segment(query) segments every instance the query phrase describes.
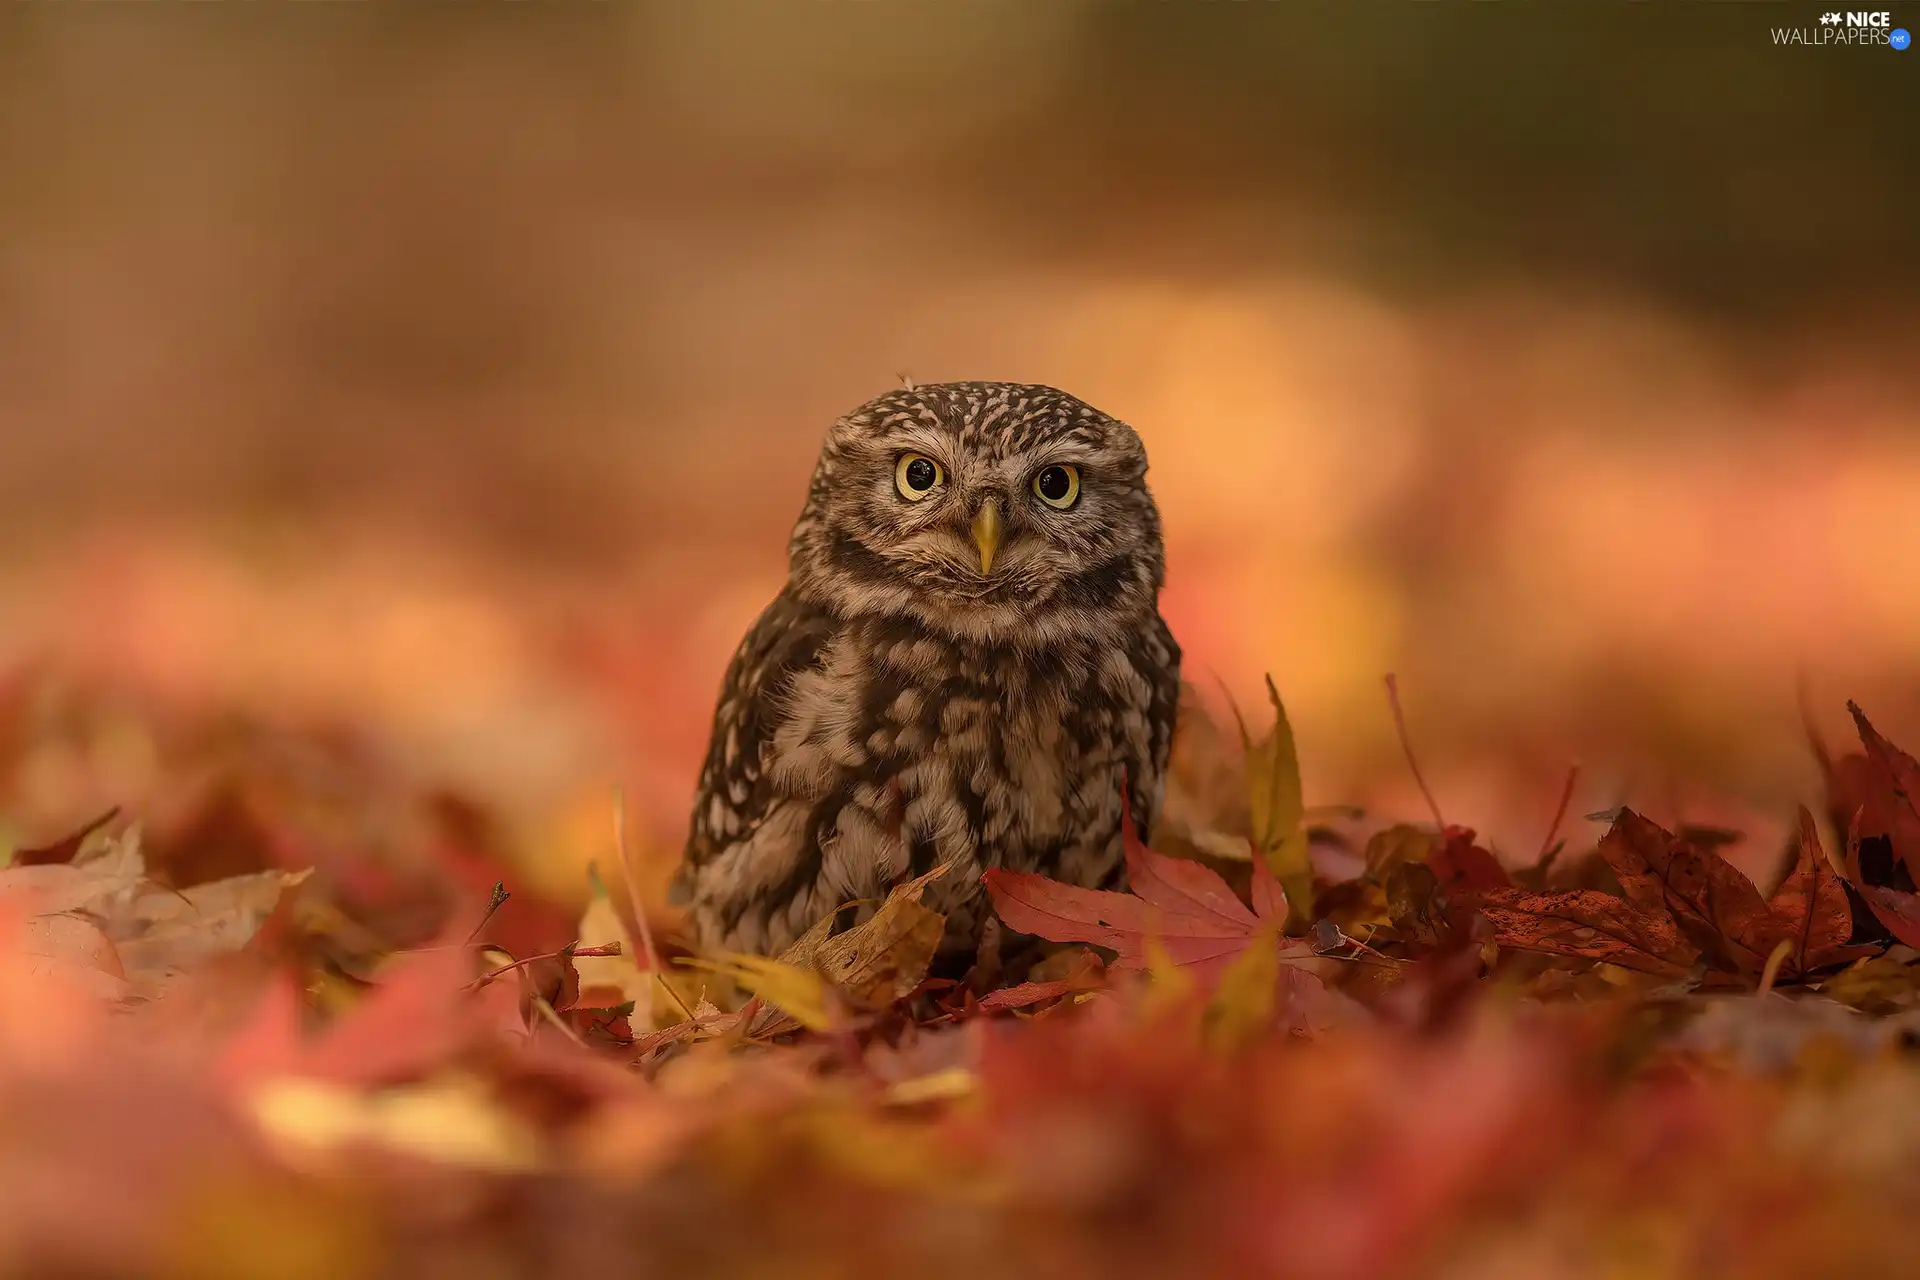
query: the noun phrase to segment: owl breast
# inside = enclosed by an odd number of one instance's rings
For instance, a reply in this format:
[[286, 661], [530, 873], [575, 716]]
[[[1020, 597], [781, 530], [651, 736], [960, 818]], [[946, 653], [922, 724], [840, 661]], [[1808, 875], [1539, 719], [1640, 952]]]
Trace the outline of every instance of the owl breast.
[[968, 950], [976, 943], [988, 909], [979, 877], [991, 866], [1035, 872], [1089, 887], [1117, 887], [1123, 871], [1120, 795], [1125, 778], [1142, 821], [1152, 819], [1171, 726], [1160, 722], [1153, 673], [1178, 662], [1158, 620], [1121, 644], [1069, 641], [1044, 650], [961, 643], [895, 617], [852, 622], [824, 646], [815, 665], [795, 674], [765, 758], [771, 782], [806, 819], [796, 847], [785, 920], [770, 921], [772, 934], [793, 935], [843, 902], [883, 896], [888, 886], [947, 862], [951, 869], [930, 887], [927, 902], [949, 918], [946, 950]]

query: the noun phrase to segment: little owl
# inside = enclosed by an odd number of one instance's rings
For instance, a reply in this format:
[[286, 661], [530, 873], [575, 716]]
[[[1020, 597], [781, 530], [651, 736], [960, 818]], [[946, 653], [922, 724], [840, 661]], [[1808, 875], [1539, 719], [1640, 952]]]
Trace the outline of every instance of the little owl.
[[949, 918], [938, 967], [964, 969], [991, 911], [980, 878], [991, 867], [1034, 872], [1086, 887], [1122, 888], [1121, 784], [1143, 837], [1158, 810], [1178, 699], [1180, 651], [1156, 607], [1163, 576], [1162, 535], [1141, 441], [1129, 426], [1052, 387], [999, 383], [955, 383], [894, 390], [839, 420], [826, 436], [789, 548], [789, 580], [737, 649], [723, 682], [676, 889], [701, 944], [771, 955], [845, 903], [883, 898], [891, 885], [951, 861], [924, 900]]

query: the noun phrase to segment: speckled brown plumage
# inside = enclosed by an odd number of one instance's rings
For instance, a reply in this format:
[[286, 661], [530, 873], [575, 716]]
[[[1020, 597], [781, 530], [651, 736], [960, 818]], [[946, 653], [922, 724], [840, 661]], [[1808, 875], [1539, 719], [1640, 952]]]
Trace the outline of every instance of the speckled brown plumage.
[[[750, 630], [725, 675], [676, 890], [702, 943], [764, 953], [778, 951], [826, 913], [950, 859], [954, 869], [930, 887], [927, 902], [950, 917], [942, 956], [949, 967], [971, 955], [989, 912], [979, 875], [993, 865], [1032, 871], [1096, 888], [1121, 886], [1120, 788], [1123, 775], [1143, 833], [1158, 809], [1178, 696], [1180, 651], [1156, 609], [1164, 569], [1159, 517], [1146, 485], [1146, 452], [1133, 430], [1059, 390], [1022, 384], [958, 383], [895, 390], [838, 421], [827, 436], [790, 547], [790, 581]], [[1077, 494], [1064, 510], [1043, 499], [1042, 488], [1058, 498], [1067, 470], [1077, 471]]]

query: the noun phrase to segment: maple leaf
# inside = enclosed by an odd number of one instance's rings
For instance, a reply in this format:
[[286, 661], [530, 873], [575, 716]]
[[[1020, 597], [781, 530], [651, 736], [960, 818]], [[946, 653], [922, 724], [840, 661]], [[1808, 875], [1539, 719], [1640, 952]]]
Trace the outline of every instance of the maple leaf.
[[1847, 946], [1853, 931], [1852, 913], [1844, 886], [1823, 850], [1813, 815], [1803, 805], [1799, 812], [1799, 834], [1796, 865], [1768, 902], [1769, 909], [1784, 928], [1786, 938], [1793, 944], [1789, 956], [1793, 972], [1802, 975], [1868, 954], [1876, 948]]
[[1599, 853], [1615, 873], [1628, 900], [1651, 913], [1667, 913], [1687, 938], [1723, 971], [1758, 974], [1774, 947], [1791, 931], [1770, 909], [1753, 882], [1716, 853], [1690, 844], [1632, 810], [1623, 809], [1599, 844]]
[[1427, 858], [1437, 877], [1442, 891], [1478, 892], [1512, 886], [1512, 879], [1498, 860], [1489, 850], [1475, 843], [1474, 829], [1449, 824], [1443, 829], [1440, 841]]
[[1311, 915], [1313, 887], [1310, 841], [1304, 823], [1306, 813], [1297, 750], [1289, 720], [1271, 677], [1267, 676], [1266, 687], [1275, 720], [1263, 738], [1254, 741], [1236, 705], [1233, 709], [1245, 754], [1252, 841], [1261, 859], [1278, 879], [1292, 905], [1288, 926], [1294, 932], [1303, 931]]
[[[40, 861], [0, 870], [0, 901], [12, 903], [34, 918], [25, 935], [37, 946], [56, 948], [41, 954], [51, 958], [109, 949], [114, 962], [92, 966], [114, 977], [120, 986], [94, 981], [94, 989], [126, 995], [155, 996], [193, 963], [237, 951], [252, 939], [287, 891], [299, 885], [308, 873], [265, 872], [197, 885], [183, 891], [161, 888], [148, 880], [138, 831], [137, 827], [65, 861]], [[68, 837], [78, 851], [85, 838]]]
[[1857, 811], [1864, 811], [1862, 830], [1863, 835], [1884, 835], [1892, 844], [1894, 856], [1904, 863], [1914, 883], [1920, 885], [1920, 762], [1878, 733], [1858, 705], [1850, 701], [1847, 705], [1865, 750], [1865, 763], [1854, 782], [1865, 794], [1853, 797]]
[[1665, 912], [1591, 888], [1547, 893], [1509, 888], [1489, 891], [1474, 898], [1475, 907], [1494, 925], [1496, 942], [1513, 949], [1601, 961], [1637, 971], [1671, 977], [1688, 971], [1698, 955]]
[[1093, 953], [1082, 953], [1082, 959], [1066, 977], [1051, 981], [1031, 981], [993, 991], [978, 1000], [977, 1007], [983, 1011], [996, 1012], [1028, 1007], [1034, 1004], [1099, 988], [1103, 983], [1102, 967]]
[[1624, 897], [1589, 888], [1550, 893], [1511, 889], [1480, 893], [1471, 902], [1495, 926], [1496, 942], [1512, 948], [1602, 961], [1642, 972], [1670, 976], [1690, 971], [1698, 962], [1726, 975], [1751, 976], [1762, 973], [1774, 952], [1784, 946], [1790, 974], [1800, 977], [1870, 952], [1846, 945], [1853, 924], [1844, 889], [1820, 846], [1811, 815], [1802, 808], [1797, 866], [1768, 901], [1751, 881], [1711, 849], [1700, 849], [1631, 810], [1622, 808], [1598, 849], [1620, 884]]
[[1139, 837], [1123, 794], [1121, 828], [1131, 893], [1087, 889], [1032, 874], [993, 868], [982, 877], [1001, 919], [1014, 930], [1055, 941], [1088, 943], [1118, 952], [1117, 970], [1146, 970], [1153, 966], [1152, 946], [1162, 948], [1167, 962], [1211, 983], [1257, 941], [1270, 938], [1277, 952], [1303, 958], [1313, 955], [1306, 943], [1283, 943], [1275, 932], [1288, 917], [1288, 898], [1264, 858], [1253, 860], [1253, 909], [1244, 904], [1218, 874], [1200, 863], [1169, 857], [1148, 849]]

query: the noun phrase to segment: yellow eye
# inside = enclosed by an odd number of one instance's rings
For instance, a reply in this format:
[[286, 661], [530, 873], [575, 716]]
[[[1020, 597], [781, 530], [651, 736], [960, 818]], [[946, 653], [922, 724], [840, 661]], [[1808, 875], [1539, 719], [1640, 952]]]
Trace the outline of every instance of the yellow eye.
[[938, 463], [924, 455], [916, 453], [902, 454], [897, 463], [895, 477], [897, 490], [904, 499], [916, 502], [923, 500], [944, 481], [944, 472]]
[[1070, 464], [1055, 464], [1042, 469], [1034, 478], [1032, 486], [1035, 494], [1049, 506], [1064, 510], [1074, 505], [1080, 492], [1080, 479], [1078, 469]]

